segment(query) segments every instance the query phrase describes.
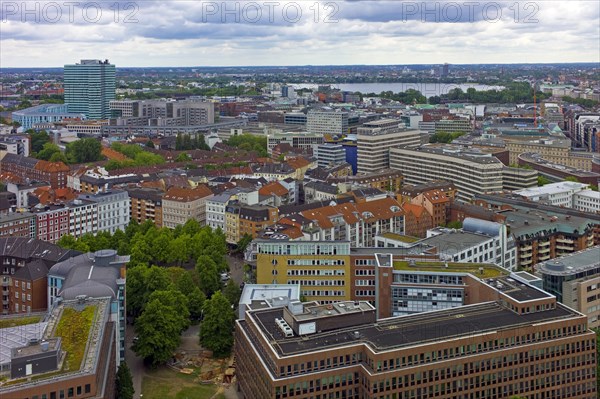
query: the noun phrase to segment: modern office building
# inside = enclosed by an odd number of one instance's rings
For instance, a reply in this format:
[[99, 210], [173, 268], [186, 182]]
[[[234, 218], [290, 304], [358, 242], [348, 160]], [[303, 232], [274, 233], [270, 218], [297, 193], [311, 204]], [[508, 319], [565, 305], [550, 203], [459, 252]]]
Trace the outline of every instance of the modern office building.
[[[111, 317], [111, 298], [88, 298], [84, 296], [75, 300], [65, 300], [55, 306], [41, 322], [24, 326], [1, 329], [0, 358], [1, 369], [5, 382], [0, 388], [0, 398], [5, 399], [51, 399], [70, 398], [93, 399], [111, 399], [115, 397], [115, 386], [114, 381], [119, 358], [116, 346], [115, 322]], [[66, 355], [73, 359], [80, 359], [80, 364], [67, 364]]]
[[518, 186], [522, 188], [529, 186], [537, 185], [536, 172], [524, 170], [512, 174], [514, 168], [507, 168], [497, 158], [487, 154], [450, 145], [437, 145], [433, 144], [412, 148], [390, 148], [390, 167], [398, 170], [403, 174], [406, 184], [422, 184], [436, 180], [443, 180], [453, 183], [458, 191], [458, 198], [464, 201], [469, 201], [473, 195], [494, 192], [502, 192], [505, 188]]
[[124, 126], [192, 126], [204, 125], [214, 123], [215, 107], [215, 103], [193, 98], [178, 101], [172, 100], [119, 100], [111, 101], [109, 105], [111, 112], [116, 119], [111, 121], [111, 125]]
[[344, 148], [341, 144], [334, 144], [327, 143], [315, 146], [314, 145], [313, 154], [317, 159], [317, 166], [325, 168], [329, 168], [346, 162], [346, 152]]
[[[553, 296], [513, 278], [497, 278], [484, 281], [473, 278], [465, 296], [465, 306], [385, 319], [377, 318], [377, 309], [365, 301], [345, 301], [329, 304], [291, 302], [286, 306], [249, 310], [244, 319], [236, 322], [235, 350], [237, 366], [238, 388], [242, 398], [305, 399], [343, 398], [350, 399], [401, 398], [509, 398], [517, 396], [532, 398], [596, 398], [596, 334], [589, 329], [586, 316], [557, 302]], [[377, 263], [378, 275], [391, 274], [391, 264], [382, 255]], [[452, 289], [447, 289], [443, 296], [453, 298]]]
[[600, 328], [600, 246], [591, 248], [536, 265], [537, 275], [541, 277], [544, 290], [556, 296], [558, 301], [588, 316], [588, 323], [590, 328]]
[[331, 109], [322, 109], [318, 110], [310, 110], [307, 114], [306, 128], [309, 133], [321, 136], [327, 135], [336, 136], [340, 136], [348, 134], [348, 113], [343, 111], [338, 111]]
[[31, 129], [35, 124], [44, 123], [53, 123], [60, 122], [65, 119], [84, 119], [87, 117], [83, 112], [75, 111], [66, 103], [64, 104], [44, 104], [12, 112], [12, 121], [20, 124], [23, 129]]
[[109, 104], [116, 97], [116, 70], [115, 65], [110, 64], [108, 60], [103, 61], [99, 60], [81, 60], [79, 64], [64, 65], [64, 91], [65, 103], [68, 104], [68, 108], [71, 113], [83, 114], [89, 119], [108, 119], [111, 115]]
[[267, 135], [267, 148], [269, 153], [272, 153], [274, 147], [280, 144], [286, 143], [295, 148], [299, 148], [308, 150], [312, 150], [314, 146], [323, 144], [324, 139], [323, 136], [324, 135], [306, 132], [278, 132]]
[[358, 128], [357, 137], [358, 165], [358, 173], [373, 173], [381, 170], [390, 168], [390, 149], [400, 147], [414, 148], [421, 144], [421, 133], [417, 130], [407, 130], [401, 126], [402, 121], [394, 119], [384, 119], [366, 123]]
[[55, 264], [48, 272], [48, 282], [47, 301], [49, 309], [63, 301], [75, 300], [85, 297], [97, 299], [102, 298], [110, 298], [110, 305], [108, 309], [108, 317], [116, 326], [114, 346], [117, 357], [116, 365], [125, 358], [125, 288], [126, 284], [125, 273], [125, 266], [129, 261], [129, 256], [118, 256], [116, 250], [109, 249], [79, 255]]

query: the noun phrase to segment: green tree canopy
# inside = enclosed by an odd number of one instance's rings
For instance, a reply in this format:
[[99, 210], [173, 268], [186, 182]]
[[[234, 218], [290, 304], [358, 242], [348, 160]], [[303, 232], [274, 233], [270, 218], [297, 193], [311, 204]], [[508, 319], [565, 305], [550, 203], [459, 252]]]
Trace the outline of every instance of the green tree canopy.
[[37, 152], [36, 157], [37, 159], [49, 161], [55, 154], [61, 154], [60, 148], [57, 145], [50, 142], [46, 142], [43, 146], [41, 150]]
[[68, 145], [66, 153], [68, 158], [69, 158], [75, 163], [79, 163], [94, 162], [98, 161], [102, 159], [102, 146], [99, 140], [92, 138], [85, 138], [76, 141]]
[[212, 351], [216, 357], [227, 356], [231, 351], [233, 344], [233, 330], [235, 315], [227, 298], [218, 290], [211, 298], [205, 301], [203, 309], [204, 311], [204, 317], [200, 327], [200, 344], [204, 347]]
[[115, 387], [115, 399], [133, 399], [135, 391], [134, 389], [132, 377], [130, 370], [126, 362], [121, 362], [118, 369], [116, 376]]
[[196, 270], [198, 274], [199, 282], [199, 287], [207, 297], [211, 297], [211, 295], [220, 289], [221, 285], [219, 272], [216, 264], [210, 256], [206, 255], [202, 255], [197, 259], [196, 266]]
[[147, 362], [154, 366], [162, 364], [169, 360], [180, 343], [181, 325], [181, 317], [177, 315], [174, 308], [167, 303], [163, 303], [160, 298], [156, 298], [149, 302], [142, 313], [137, 319], [135, 325], [135, 329], [138, 339], [132, 349]]

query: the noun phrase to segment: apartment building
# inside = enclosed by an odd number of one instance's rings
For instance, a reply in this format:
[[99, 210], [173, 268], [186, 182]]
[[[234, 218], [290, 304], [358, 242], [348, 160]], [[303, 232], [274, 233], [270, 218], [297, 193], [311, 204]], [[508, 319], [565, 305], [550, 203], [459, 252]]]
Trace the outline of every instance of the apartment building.
[[225, 233], [227, 242], [233, 244], [237, 242], [246, 235], [256, 238], [259, 232], [276, 222], [278, 218], [278, 210], [276, 207], [260, 205], [248, 205], [235, 201], [228, 204], [225, 209]]
[[474, 198], [474, 204], [494, 211], [508, 228], [517, 248], [517, 265], [524, 268], [533, 268], [536, 264], [589, 248], [595, 245], [600, 245], [600, 215], [556, 206], [546, 205], [525, 200], [515, 195], [502, 194], [494, 195], [479, 195]]
[[231, 198], [231, 194], [223, 193], [212, 197], [206, 201], [206, 222], [207, 226], [210, 226], [213, 230], [220, 229], [224, 232], [226, 231], [225, 223], [226, 207]]
[[67, 186], [67, 175], [70, 171], [68, 166], [61, 162], [51, 162], [9, 153], [2, 158], [2, 172], [11, 172], [23, 180], [27, 180], [43, 182], [48, 182], [53, 189], [64, 188]]
[[52, 243], [56, 243], [62, 236], [69, 234], [69, 208], [63, 205], [45, 205], [47, 206], [36, 207], [32, 208], [32, 213], [36, 214], [36, 234], [38, 239]]
[[596, 398], [596, 334], [588, 328], [586, 316], [556, 302], [555, 298], [526, 284], [511, 284], [512, 291], [484, 283], [472, 288], [470, 295], [472, 305], [426, 313], [378, 320], [375, 308], [367, 302], [349, 301], [327, 304], [290, 302], [289, 306], [247, 311], [244, 321], [236, 321], [235, 355], [237, 360], [238, 390], [243, 398], [349, 398], [415, 397], [463, 398], [467, 397], [506, 398], [515, 396], [576, 398], [589, 399]]
[[[458, 191], [457, 198], [464, 201], [469, 201], [474, 195], [479, 194], [503, 191], [504, 187], [517, 185], [522, 186], [537, 185], [537, 181], [531, 173], [518, 172], [517, 174], [508, 173], [514, 168], [507, 168], [496, 158], [490, 155], [450, 145], [424, 145], [415, 149], [403, 148], [394, 148], [390, 150], [390, 166], [403, 174], [406, 184], [424, 184], [431, 181], [442, 180], [453, 183]], [[523, 180], [518, 180], [521, 176]]]
[[80, 253], [78, 252], [61, 248], [53, 244], [33, 238], [15, 237], [0, 238], [0, 273], [2, 281], [2, 314], [17, 313], [25, 313], [43, 311], [47, 309], [47, 270], [56, 263], [70, 258]]
[[507, 137], [502, 136], [506, 148], [509, 152], [509, 164], [519, 164], [519, 155], [525, 153], [536, 153], [544, 159], [550, 162], [586, 171], [590, 171], [593, 157], [593, 153], [582, 151], [575, 151], [571, 150], [571, 141], [566, 139], [550, 138], [552, 139], [535, 139], [529, 138]]
[[536, 265], [537, 275], [542, 279], [544, 290], [556, 296], [561, 303], [584, 314], [588, 317], [589, 328], [600, 328], [600, 247], [597, 246]]
[[97, 204], [98, 217], [98, 231], [105, 231], [113, 234], [118, 230], [124, 231], [130, 221], [130, 199], [127, 191], [119, 190], [110, 190], [96, 193], [97, 194], [81, 194], [80, 199]]
[[81, 196], [79, 199], [75, 199], [67, 205], [69, 209], [69, 234], [76, 238], [78, 238], [86, 234], [95, 234], [98, 230], [98, 203], [89, 200], [81, 199]]
[[446, 191], [442, 191], [437, 189], [427, 191], [423, 192], [412, 198], [411, 203], [423, 206], [432, 217], [433, 226], [442, 226], [446, 224], [448, 218], [449, 208], [453, 202], [453, 198], [447, 195]]
[[402, 233], [404, 229], [404, 212], [399, 204], [395, 199], [387, 197], [382, 199], [357, 203], [349, 202], [305, 210], [288, 216], [279, 220], [279, 223], [294, 226], [302, 230], [304, 234], [302, 239], [329, 241], [342, 241], [351, 240], [353, 246], [360, 247], [374, 246], [376, 236], [388, 232]]
[[11, 213], [0, 215], [0, 238], [5, 237], [19, 237], [36, 238], [36, 230], [37, 224], [35, 215], [29, 212], [25, 212], [21, 213]]
[[174, 187], [168, 190], [163, 197], [162, 206], [163, 218], [163, 227], [174, 228], [179, 225], [183, 225], [188, 220], [195, 219], [203, 226], [206, 222], [206, 201], [213, 197], [213, 192], [206, 186], [200, 185], [193, 189], [182, 188]]
[[128, 188], [127, 190], [130, 200], [131, 205], [130, 212], [130, 218], [141, 224], [148, 220], [155, 224], [159, 229], [163, 224], [162, 219], [163, 215], [162, 208], [162, 200], [164, 192], [158, 189], [146, 188]]
[[408, 130], [400, 126], [403, 122], [393, 119], [384, 119], [365, 123], [359, 127], [357, 133], [358, 169], [358, 173], [371, 173], [390, 168], [390, 149], [398, 147], [405, 147], [412, 148], [421, 145], [421, 133], [417, 130]]

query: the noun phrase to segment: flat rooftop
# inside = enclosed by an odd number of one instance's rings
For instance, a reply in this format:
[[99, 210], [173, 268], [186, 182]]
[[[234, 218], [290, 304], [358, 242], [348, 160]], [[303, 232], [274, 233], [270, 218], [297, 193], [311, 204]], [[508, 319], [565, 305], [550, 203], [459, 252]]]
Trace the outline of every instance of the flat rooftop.
[[367, 302], [344, 301], [326, 305], [304, 306], [304, 313], [296, 314], [292, 316], [299, 322], [318, 319], [319, 318], [324, 318], [344, 314], [356, 312], [374, 311], [376, 309]]
[[11, 350], [27, 346], [32, 339], [41, 340], [48, 323], [43, 322], [41, 323], [37, 323], [0, 329], [0, 364], [6, 364], [11, 362]]
[[451, 230], [434, 236], [420, 240], [419, 243], [432, 246], [438, 248], [438, 253], [452, 256], [461, 252], [470, 247], [482, 244], [493, 239], [493, 237], [486, 235], [463, 231], [464, 230], [453, 231]]
[[[486, 278], [499, 277], [503, 275], [507, 275], [509, 272], [493, 264], [473, 263], [458, 263], [448, 262], [446, 268], [446, 263], [442, 262], [416, 262], [412, 263], [408, 261], [394, 261], [394, 270], [403, 271], [428, 272], [453, 273], [469, 273], [477, 277]], [[483, 273], [481, 273], [481, 269], [483, 269]]]
[[545, 262], [541, 263], [536, 266], [537, 271], [542, 274], [559, 275], [565, 276], [579, 273], [596, 268], [600, 267], [600, 246], [596, 246]]
[[[257, 311], [251, 314], [277, 354], [283, 357], [323, 350], [330, 350], [344, 346], [361, 343], [368, 345], [375, 353], [432, 342], [436, 342], [470, 335], [496, 331], [501, 329], [530, 326], [534, 324], [580, 316], [576, 312], [560, 304], [554, 309], [528, 314], [518, 314], [495, 302], [480, 304], [445, 310], [398, 317], [381, 320], [374, 324], [363, 324], [328, 332], [285, 338], [275, 323], [275, 318], [283, 318], [283, 308]], [[247, 328], [246, 321], [240, 321], [241, 328]]]
[[516, 280], [507, 276], [504, 276], [493, 279], [486, 279], [485, 282], [506, 295], [520, 302], [521, 302], [546, 298], [551, 298], [554, 296], [546, 292]]
[[404, 235], [390, 232], [385, 233], [381, 234], [381, 237], [398, 241], [410, 244], [418, 241], [422, 239], [421, 238]]

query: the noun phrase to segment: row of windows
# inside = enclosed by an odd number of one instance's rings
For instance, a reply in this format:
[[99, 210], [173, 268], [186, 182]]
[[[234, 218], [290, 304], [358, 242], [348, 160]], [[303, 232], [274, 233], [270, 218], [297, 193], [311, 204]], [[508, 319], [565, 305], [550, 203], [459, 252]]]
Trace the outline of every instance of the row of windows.
[[302, 290], [300, 295], [312, 297], [315, 296], [337, 296], [341, 297], [345, 296], [345, 291], [343, 290]]
[[335, 270], [327, 269], [292, 269], [287, 271], [287, 276], [345, 276], [345, 270], [341, 269], [333, 269]]
[[299, 284], [302, 286], [344, 286], [345, 284], [344, 280], [287, 280], [287, 284]]
[[295, 266], [302, 265], [300, 266], [321, 265], [328, 265], [332, 266], [345, 265], [345, 261], [341, 259], [288, 259], [287, 264], [291, 266]]
[[[75, 387], [71, 387], [66, 390], [61, 390], [57, 392], [50, 392], [49, 396], [48, 394], [33, 395], [31, 399], [64, 399], [65, 397], [70, 398], [75, 397], [75, 393], [78, 397], [84, 393], [87, 394], [91, 392], [91, 385], [87, 383], [84, 387], [80, 386]], [[29, 399], [28, 397], [24, 399]]]

